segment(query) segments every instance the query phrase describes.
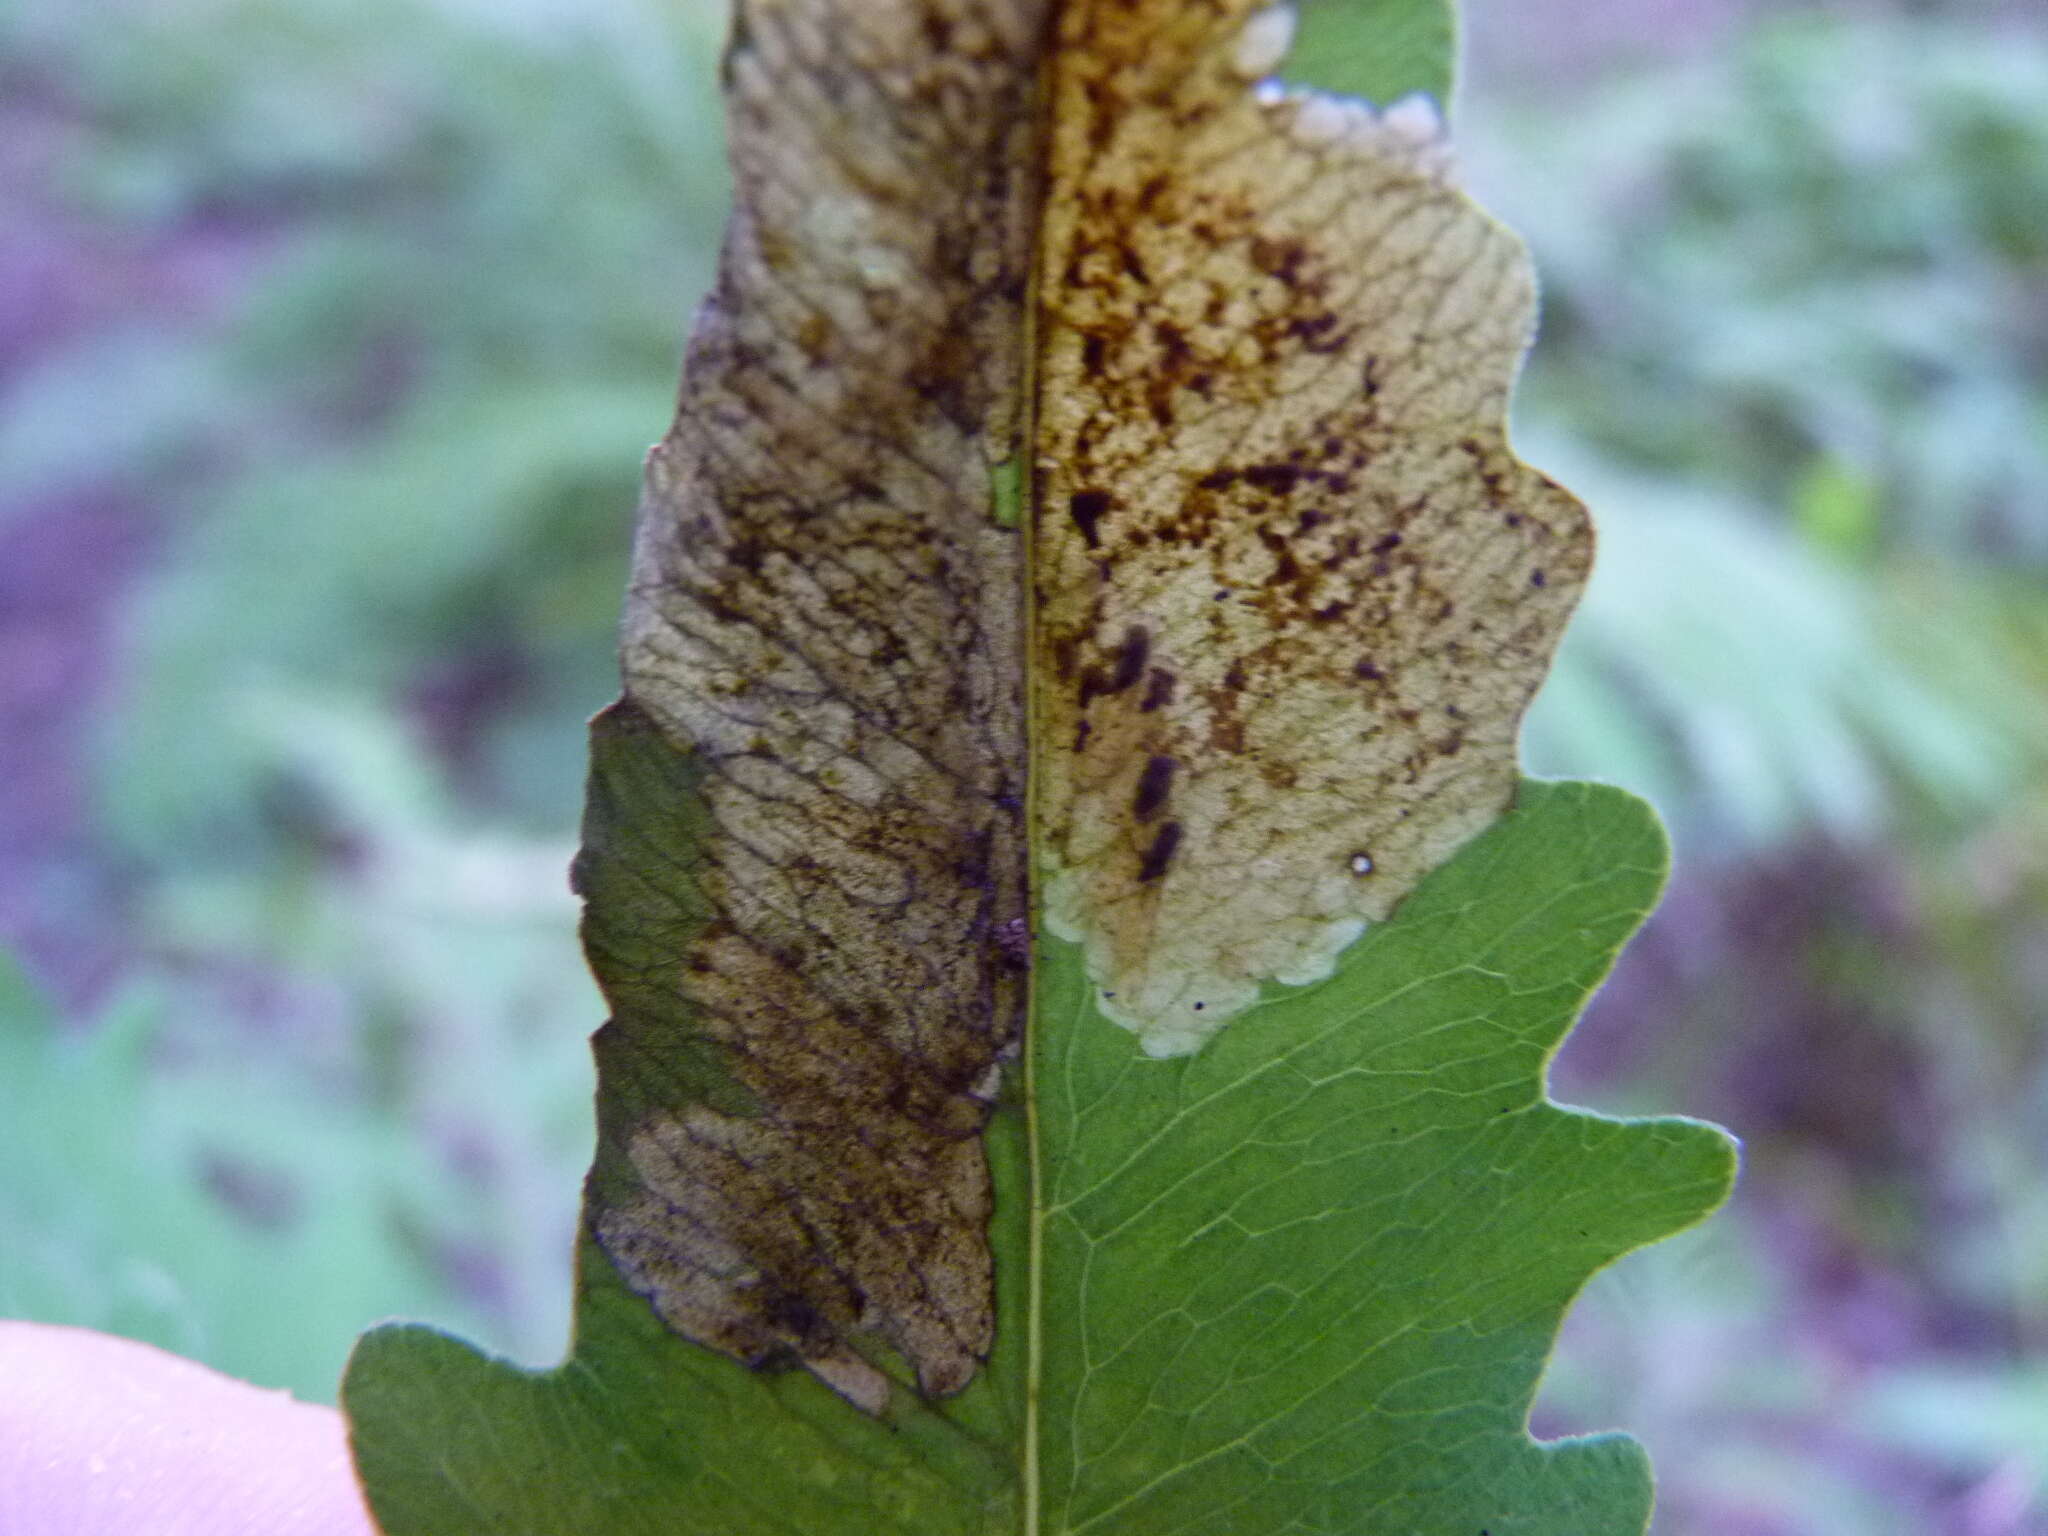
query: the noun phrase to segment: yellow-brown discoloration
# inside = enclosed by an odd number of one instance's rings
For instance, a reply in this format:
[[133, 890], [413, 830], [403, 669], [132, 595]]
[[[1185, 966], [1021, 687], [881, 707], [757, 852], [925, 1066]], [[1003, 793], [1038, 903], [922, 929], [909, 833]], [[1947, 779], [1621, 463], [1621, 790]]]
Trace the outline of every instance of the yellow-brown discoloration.
[[992, 1344], [988, 1177], [981, 1141], [999, 1061], [1019, 1038], [1025, 954], [1022, 535], [991, 520], [990, 468], [1019, 452], [1015, 415], [1036, 161], [1031, 103], [1045, 31], [1042, 0], [751, 0], [741, 7], [727, 70], [736, 205], [717, 289], [697, 322], [675, 428], [651, 458], [623, 642], [628, 698], [702, 766], [707, 832], [697, 877], [713, 910], [671, 980], [760, 1112], [734, 1115], [700, 1104], [646, 1118], [623, 1150], [637, 1185], [594, 1212], [598, 1237], [629, 1281], [685, 1336], [757, 1363], [794, 1358], [871, 1412], [887, 1402], [888, 1382], [849, 1342], [867, 1332], [900, 1350], [931, 1394], [963, 1387]]
[[1521, 246], [1446, 183], [1446, 156], [1412, 106], [1380, 118], [1359, 105], [1256, 86], [1284, 29], [1246, 0], [1074, 0], [1063, 8], [1051, 77], [1047, 203], [1041, 239], [1034, 579], [1038, 803], [1049, 927], [1083, 941], [1107, 1011], [1160, 1055], [1192, 1049], [1270, 979], [1300, 983], [1328, 973], [1337, 951], [1509, 804], [1519, 725], [1590, 566], [1591, 528], [1578, 502], [1512, 457], [1503, 435], [1507, 395], [1533, 321], [1532, 279]]
[[[1030, 763], [1051, 925], [1084, 941], [1108, 1011], [1159, 1053], [1190, 1049], [1270, 979], [1306, 980], [1509, 800], [1517, 725], [1587, 570], [1591, 539], [1580, 507], [1510, 456], [1500, 423], [1532, 307], [1520, 248], [1449, 188], [1428, 118], [1256, 86], [1286, 44], [1285, 18], [1230, 0], [742, 0], [727, 74], [737, 198], [718, 286], [694, 333], [676, 426], [651, 458], [623, 642], [627, 690], [606, 735], [627, 765], [687, 760], [688, 773], [619, 781], [702, 786], [687, 837], [594, 849], [583, 868], [605, 895], [607, 990], [670, 1016], [714, 1066], [673, 1093], [650, 1057], [646, 1112], [616, 1096], [591, 1200], [595, 1233], [623, 1274], [681, 1334], [754, 1363], [797, 1360], [857, 1405], [882, 1412], [890, 1387], [859, 1341], [893, 1346], [933, 1395], [963, 1387], [993, 1343], [989, 1189], [980, 1131], [1021, 1027], [1029, 949], [1024, 815]], [[632, 946], [636, 865], [696, 840], [659, 918], [653, 975]], [[600, 1042], [624, 1074], [676, 1026], [614, 1028]], [[1032, 542], [1031, 741], [1026, 742], [1026, 537]], [[1037, 432], [1019, 420], [1035, 326]], [[1031, 526], [1005, 526], [1028, 462]]]

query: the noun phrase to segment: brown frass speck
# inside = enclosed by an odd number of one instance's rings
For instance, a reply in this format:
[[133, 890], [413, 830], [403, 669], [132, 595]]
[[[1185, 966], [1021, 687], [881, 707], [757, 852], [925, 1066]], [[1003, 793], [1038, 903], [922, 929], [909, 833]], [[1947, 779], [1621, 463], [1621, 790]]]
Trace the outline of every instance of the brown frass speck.
[[1179, 821], [1170, 821], [1161, 826], [1143, 854], [1137, 877], [1140, 884], [1153, 882], [1161, 878], [1171, 865], [1182, 839], [1183, 829]]
[[1164, 755], [1154, 755], [1148, 759], [1139, 777], [1133, 798], [1132, 813], [1135, 819], [1141, 823], [1151, 820], [1166, 805], [1177, 764], [1174, 758]]

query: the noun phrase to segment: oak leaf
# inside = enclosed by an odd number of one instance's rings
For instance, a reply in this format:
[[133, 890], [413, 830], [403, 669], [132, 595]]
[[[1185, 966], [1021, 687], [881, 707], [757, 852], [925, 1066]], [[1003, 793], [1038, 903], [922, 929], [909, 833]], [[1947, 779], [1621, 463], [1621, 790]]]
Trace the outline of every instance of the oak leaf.
[[[1506, 398], [1532, 325], [1533, 287], [1521, 247], [1461, 195], [1439, 113], [1420, 95], [1376, 106], [1283, 79], [1292, 10], [1243, 0], [741, 0], [725, 72], [736, 202], [717, 284], [695, 324], [674, 428], [650, 458], [623, 634], [624, 698], [597, 719], [579, 881], [586, 947], [614, 1014], [598, 1035], [599, 1119], [571, 1361], [527, 1376], [417, 1329], [368, 1335], [346, 1387], [360, 1466], [386, 1529], [1223, 1533], [1640, 1530], [1649, 1492], [1639, 1451], [1618, 1439], [1545, 1449], [1521, 1427], [1557, 1319], [1590, 1271], [1710, 1210], [1732, 1175], [1727, 1144], [1704, 1127], [1577, 1116], [1543, 1098], [1542, 1066], [1662, 879], [1662, 844], [1646, 811], [1615, 791], [1519, 782], [1515, 735], [1592, 557], [1584, 509], [1508, 451]], [[1449, 36], [1443, 0], [1372, 0], [1369, 11], [1438, 20], [1403, 36]]]

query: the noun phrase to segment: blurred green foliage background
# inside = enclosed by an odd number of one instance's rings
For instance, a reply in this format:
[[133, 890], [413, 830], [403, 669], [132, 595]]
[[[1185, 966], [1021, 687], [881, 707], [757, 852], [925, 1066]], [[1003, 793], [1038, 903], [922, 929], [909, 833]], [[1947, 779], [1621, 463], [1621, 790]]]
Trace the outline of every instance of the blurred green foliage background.
[[[560, 1350], [575, 1199], [591, 1136], [586, 1033], [602, 1015], [575, 951], [565, 872], [579, 806], [583, 719], [612, 693], [611, 645], [641, 455], [666, 425], [688, 313], [708, 281], [725, 197], [714, 84], [722, 8], [688, 0], [12, 0], [0, 26], [0, 935], [16, 960], [0, 974], [0, 1313], [114, 1329], [324, 1399], [355, 1331], [388, 1314], [440, 1321], [534, 1363]], [[1666, 1485], [1660, 1530], [1738, 1535], [2048, 1531], [2048, 85], [2048, 20], [2025, 7], [1466, 0], [1472, 62], [1459, 118], [1470, 182], [1537, 250], [1547, 309], [1517, 416], [1522, 452], [1584, 493], [1603, 522], [1600, 572], [1528, 732], [1534, 770], [1621, 781], [1657, 801], [1680, 846], [1674, 891], [1557, 1065], [1558, 1096], [1622, 1112], [1684, 1110], [1722, 1120], [1748, 1143], [1746, 1183], [1727, 1217], [1602, 1276], [1573, 1318], [1537, 1420], [1546, 1433], [1624, 1423], [1648, 1440]]]

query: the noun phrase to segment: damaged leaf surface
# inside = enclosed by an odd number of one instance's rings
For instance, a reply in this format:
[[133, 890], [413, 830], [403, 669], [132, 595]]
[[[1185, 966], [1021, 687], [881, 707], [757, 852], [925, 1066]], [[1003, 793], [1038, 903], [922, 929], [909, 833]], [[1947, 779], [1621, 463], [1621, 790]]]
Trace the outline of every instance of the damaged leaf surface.
[[[623, 637], [626, 696], [596, 720], [579, 884], [586, 946], [614, 1015], [596, 1037], [601, 1097], [570, 1360], [525, 1373], [420, 1328], [368, 1335], [344, 1384], [359, 1469], [389, 1534], [620, 1532], [1391, 1536], [1429, 1529], [1568, 1536], [1641, 1530], [1649, 1497], [1641, 1451], [1616, 1438], [1543, 1448], [1522, 1428], [1543, 1360], [1569, 1298], [1595, 1268], [1711, 1209], [1732, 1173], [1728, 1145], [1704, 1126], [1612, 1123], [1549, 1104], [1542, 1068], [1662, 878], [1662, 846], [1648, 812], [1616, 791], [1522, 784], [1517, 809], [1514, 734], [1591, 556], [1583, 509], [1508, 453], [1501, 421], [1532, 305], [1520, 247], [1454, 191], [1440, 121], [1412, 89], [1444, 90], [1449, 54], [1379, 62], [1389, 109], [1279, 85], [1291, 16], [1238, 0], [741, 0], [726, 74], [737, 201], [718, 284], [694, 329], [676, 424], [650, 459]], [[1449, 37], [1445, 0], [1359, 0], [1396, 38]]]
[[[1192, 1050], [1273, 981], [1305, 982], [1510, 800], [1518, 725], [1585, 575], [1591, 540], [1582, 508], [1507, 453], [1504, 401], [1531, 324], [1532, 288], [1520, 247], [1454, 191], [1433, 124], [1266, 83], [1285, 53], [1291, 12], [1237, 1], [831, 7], [791, 0], [746, 8], [727, 64], [738, 205], [717, 289], [698, 320], [676, 426], [652, 458], [625, 634], [626, 702], [697, 764], [699, 923], [679, 947], [671, 984], [750, 1105], [740, 1114], [697, 1099], [646, 1112], [598, 1189], [597, 1238], [679, 1332], [755, 1363], [795, 1357], [872, 1412], [889, 1389], [854, 1341], [873, 1336], [912, 1362], [923, 1391], [957, 1391], [991, 1347], [987, 1177], [978, 1137], [1024, 1002], [1028, 791], [1035, 808], [1049, 929], [1084, 945], [1103, 1011], [1162, 1055]], [[1025, 453], [1032, 473], [1024, 516], [1000, 517], [995, 488]]]
[[[871, 1335], [909, 1359], [928, 1393], [962, 1386], [991, 1346], [987, 1176], [978, 1137], [1025, 999], [1027, 734], [1050, 929], [1085, 945], [1104, 1011], [1161, 1055], [1192, 1049], [1275, 980], [1304, 982], [1509, 801], [1518, 725], [1585, 574], [1591, 543], [1582, 508], [1506, 452], [1505, 395], [1531, 325], [1532, 290], [1521, 248], [1452, 189], [1432, 125], [1261, 83], [1284, 55], [1291, 12], [1242, 4], [924, 4], [836, 12], [812, 2], [746, 8], [727, 64], [737, 196], [719, 284], [698, 321], [676, 426], [652, 458], [624, 643], [627, 701], [697, 763], [699, 923], [679, 946], [676, 992], [749, 1101], [746, 1114], [691, 1099], [623, 1126], [595, 1231], [627, 1276], [683, 1334], [756, 1363], [796, 1357], [872, 1412], [889, 1389], [853, 1341]], [[1002, 517], [998, 486], [1029, 453], [1030, 516]], [[1025, 677], [1039, 676], [1036, 728], [1025, 725]]]
[[1050, 177], [1042, 249], [1037, 456], [1041, 511], [1033, 557], [1042, 695], [1037, 742], [1048, 926], [1086, 946], [1102, 1009], [1163, 1056], [1193, 1049], [1275, 980], [1299, 984], [1328, 974], [1336, 954], [1510, 802], [1519, 726], [1589, 570], [1592, 539], [1584, 507], [1510, 454], [1503, 435], [1508, 391], [1533, 325], [1533, 282], [1522, 246], [1453, 188], [1437, 121], [1421, 102], [1383, 115], [1360, 102], [1262, 85], [1283, 57], [1290, 10], [1156, 1], [1067, 7], [1052, 68]]
[[1022, 536], [990, 517], [990, 470], [1014, 454], [1033, 171], [1031, 97], [1044, 6], [1028, 3], [825, 4], [792, 0], [744, 6], [726, 66], [736, 202], [717, 287], [697, 319], [674, 430], [651, 457], [624, 631], [625, 696], [616, 728], [658, 731], [692, 762], [696, 834], [687, 855], [701, 920], [678, 938], [660, 979], [676, 1005], [658, 1021], [618, 1008], [609, 1052], [672, 1050], [677, 1035], [712, 1046], [747, 1110], [687, 1097], [617, 1127], [619, 1154], [593, 1194], [595, 1234], [628, 1278], [683, 1335], [755, 1363], [794, 1357], [873, 1411], [889, 1388], [850, 1340], [865, 1332], [909, 1359], [925, 1392], [961, 1388], [992, 1345], [988, 1175], [980, 1141], [1002, 1053], [1015, 1047], [1025, 1000]]
[[963, 1393], [938, 1400], [899, 1390], [879, 1420], [853, 1409], [804, 1371], [754, 1371], [674, 1337], [593, 1245], [584, 1248], [573, 1358], [552, 1372], [525, 1372], [425, 1328], [386, 1327], [361, 1343], [344, 1391], [360, 1468], [388, 1536], [1236, 1536], [1404, 1536], [1486, 1531], [1495, 1536], [1637, 1536], [1647, 1520], [1651, 1489], [1642, 1449], [1618, 1435], [1542, 1446], [1526, 1434], [1529, 1400], [1566, 1305], [1589, 1274], [1630, 1248], [1696, 1221], [1726, 1195], [1733, 1150], [1712, 1128], [1678, 1120], [1619, 1122], [1560, 1108], [1544, 1098], [1541, 1072], [1581, 1004], [1656, 896], [1666, 851], [1646, 806], [1605, 786], [1525, 784], [1519, 803], [1345, 955], [1330, 980], [1268, 999], [1197, 1055], [1156, 1062], [1096, 1011], [1078, 947], [1046, 944], [1033, 1052], [1043, 1181], [1033, 1188], [1022, 1108], [999, 1106], [986, 1141], [995, 1171], [999, 1322], [992, 1361]]

